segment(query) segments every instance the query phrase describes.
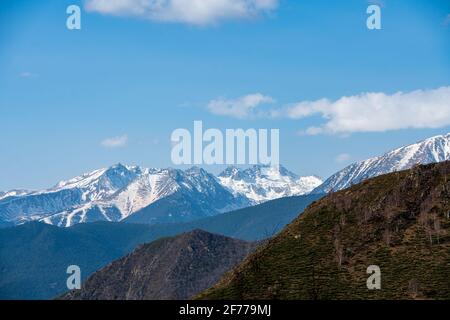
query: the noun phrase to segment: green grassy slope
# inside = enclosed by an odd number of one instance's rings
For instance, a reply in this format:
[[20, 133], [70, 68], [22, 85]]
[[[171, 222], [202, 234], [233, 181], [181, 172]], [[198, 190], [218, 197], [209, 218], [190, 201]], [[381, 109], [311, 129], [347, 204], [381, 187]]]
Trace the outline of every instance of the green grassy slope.
[[[214, 287], [201, 294], [199, 299], [450, 299], [450, 162], [414, 167], [410, 170], [377, 177], [345, 190], [332, 194], [313, 204], [298, 218], [284, 229], [280, 234], [258, 250], [227, 275]], [[366, 283], [369, 276], [366, 272], [369, 265], [378, 265], [381, 269], [382, 290], [368, 290]]]

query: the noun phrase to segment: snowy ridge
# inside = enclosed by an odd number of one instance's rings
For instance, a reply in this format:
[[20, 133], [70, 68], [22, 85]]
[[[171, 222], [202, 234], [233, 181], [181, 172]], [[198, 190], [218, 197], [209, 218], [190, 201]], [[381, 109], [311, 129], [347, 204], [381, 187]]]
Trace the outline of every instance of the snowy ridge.
[[1, 192], [0, 190], [0, 200], [4, 199], [8, 197], [22, 196], [27, 194], [31, 193], [31, 191], [19, 189], [14, 189], [16, 190], [12, 190], [5, 192]]
[[418, 164], [426, 164], [450, 160], [450, 134], [435, 136], [411, 145], [398, 148], [387, 153], [379, 157], [375, 157], [367, 160], [352, 164], [328, 178], [324, 183], [313, 191], [313, 193], [327, 193], [331, 191], [337, 191], [347, 188], [364, 180], [384, 174], [408, 169]]
[[323, 182], [320, 178], [313, 176], [300, 177], [281, 166], [273, 167], [257, 165], [247, 169], [241, 169], [234, 167], [230, 167], [221, 173], [218, 178], [221, 183], [235, 194], [243, 195], [254, 202], [259, 203], [283, 197], [302, 195], [307, 194]]

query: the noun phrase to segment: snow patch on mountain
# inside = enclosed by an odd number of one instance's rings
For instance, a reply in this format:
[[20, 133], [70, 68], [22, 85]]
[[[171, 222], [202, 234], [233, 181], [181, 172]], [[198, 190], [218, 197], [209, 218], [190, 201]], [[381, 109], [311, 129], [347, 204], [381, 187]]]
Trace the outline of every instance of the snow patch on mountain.
[[373, 158], [352, 164], [328, 178], [324, 183], [313, 191], [313, 193], [326, 193], [341, 190], [347, 188], [364, 180], [384, 174], [409, 169], [418, 164], [426, 164], [450, 160], [450, 133], [447, 134], [435, 136], [413, 144], [395, 149], [381, 156]]

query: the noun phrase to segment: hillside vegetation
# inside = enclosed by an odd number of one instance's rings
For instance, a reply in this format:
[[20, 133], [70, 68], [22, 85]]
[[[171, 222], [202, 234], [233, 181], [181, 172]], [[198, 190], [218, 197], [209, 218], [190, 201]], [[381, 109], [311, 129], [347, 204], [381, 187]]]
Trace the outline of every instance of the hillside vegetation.
[[[230, 272], [214, 287], [202, 293], [198, 298], [203, 299], [450, 299], [450, 162], [443, 162], [381, 176], [369, 180], [345, 190], [331, 194], [313, 204], [277, 236], [260, 248], [240, 265]], [[368, 290], [366, 283], [368, 278], [367, 269], [371, 264], [381, 267], [381, 290]]]

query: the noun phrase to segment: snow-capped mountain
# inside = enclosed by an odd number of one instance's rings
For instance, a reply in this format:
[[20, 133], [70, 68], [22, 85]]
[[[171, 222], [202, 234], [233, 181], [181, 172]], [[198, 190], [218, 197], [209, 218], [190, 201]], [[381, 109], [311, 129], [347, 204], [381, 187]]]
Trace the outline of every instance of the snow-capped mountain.
[[234, 195], [220, 184], [214, 176], [201, 169], [193, 168], [185, 171], [172, 169], [150, 169], [133, 166], [126, 166], [119, 164], [109, 168], [97, 170], [66, 181], [59, 182], [54, 188], [41, 191], [10, 195], [6, 197], [0, 198], [0, 219], [4, 222], [22, 223], [28, 221], [37, 220], [60, 226], [71, 226], [78, 223], [102, 220], [109, 221], [120, 221], [141, 210], [165, 199], [173, 199], [175, 195], [178, 202], [177, 212], [173, 212], [170, 206], [160, 203], [153, 215], [151, 221], [167, 221], [167, 217], [173, 217], [174, 222], [178, 219], [186, 220], [198, 218], [248, 206], [252, 203], [244, 197]]
[[226, 187], [236, 195], [242, 195], [256, 203], [260, 203], [279, 198], [289, 196], [303, 195], [310, 192], [323, 182], [320, 178], [313, 176], [309, 176], [301, 177], [291, 172], [282, 166], [273, 167], [257, 165], [246, 169], [242, 169], [235, 167], [229, 167], [220, 174], [218, 178], [222, 185]]
[[397, 171], [409, 169], [417, 164], [426, 164], [450, 160], [450, 132], [449, 134], [432, 137], [414, 144], [402, 147], [391, 151], [379, 157], [375, 157], [370, 159], [352, 164], [328, 178], [325, 182], [313, 191], [313, 193], [327, 193], [331, 191], [337, 191], [347, 188], [364, 180], [377, 176]]
[[7, 198], [7, 197], [18, 196], [24, 195], [30, 193], [30, 191], [21, 189], [15, 189], [5, 192], [1, 192], [0, 190], [0, 200]]
[[315, 177], [300, 177], [282, 167], [276, 168], [257, 166], [247, 169], [228, 168], [218, 178], [199, 168], [194, 167], [188, 170], [144, 168], [119, 164], [112, 167], [93, 171], [66, 181], [62, 181], [50, 189], [39, 191], [16, 190], [0, 193], [0, 222], [17, 224], [36, 220], [55, 225], [67, 227], [79, 223], [98, 221], [159, 222], [176, 222], [192, 220], [241, 208], [281, 197], [306, 194], [322, 182]]

